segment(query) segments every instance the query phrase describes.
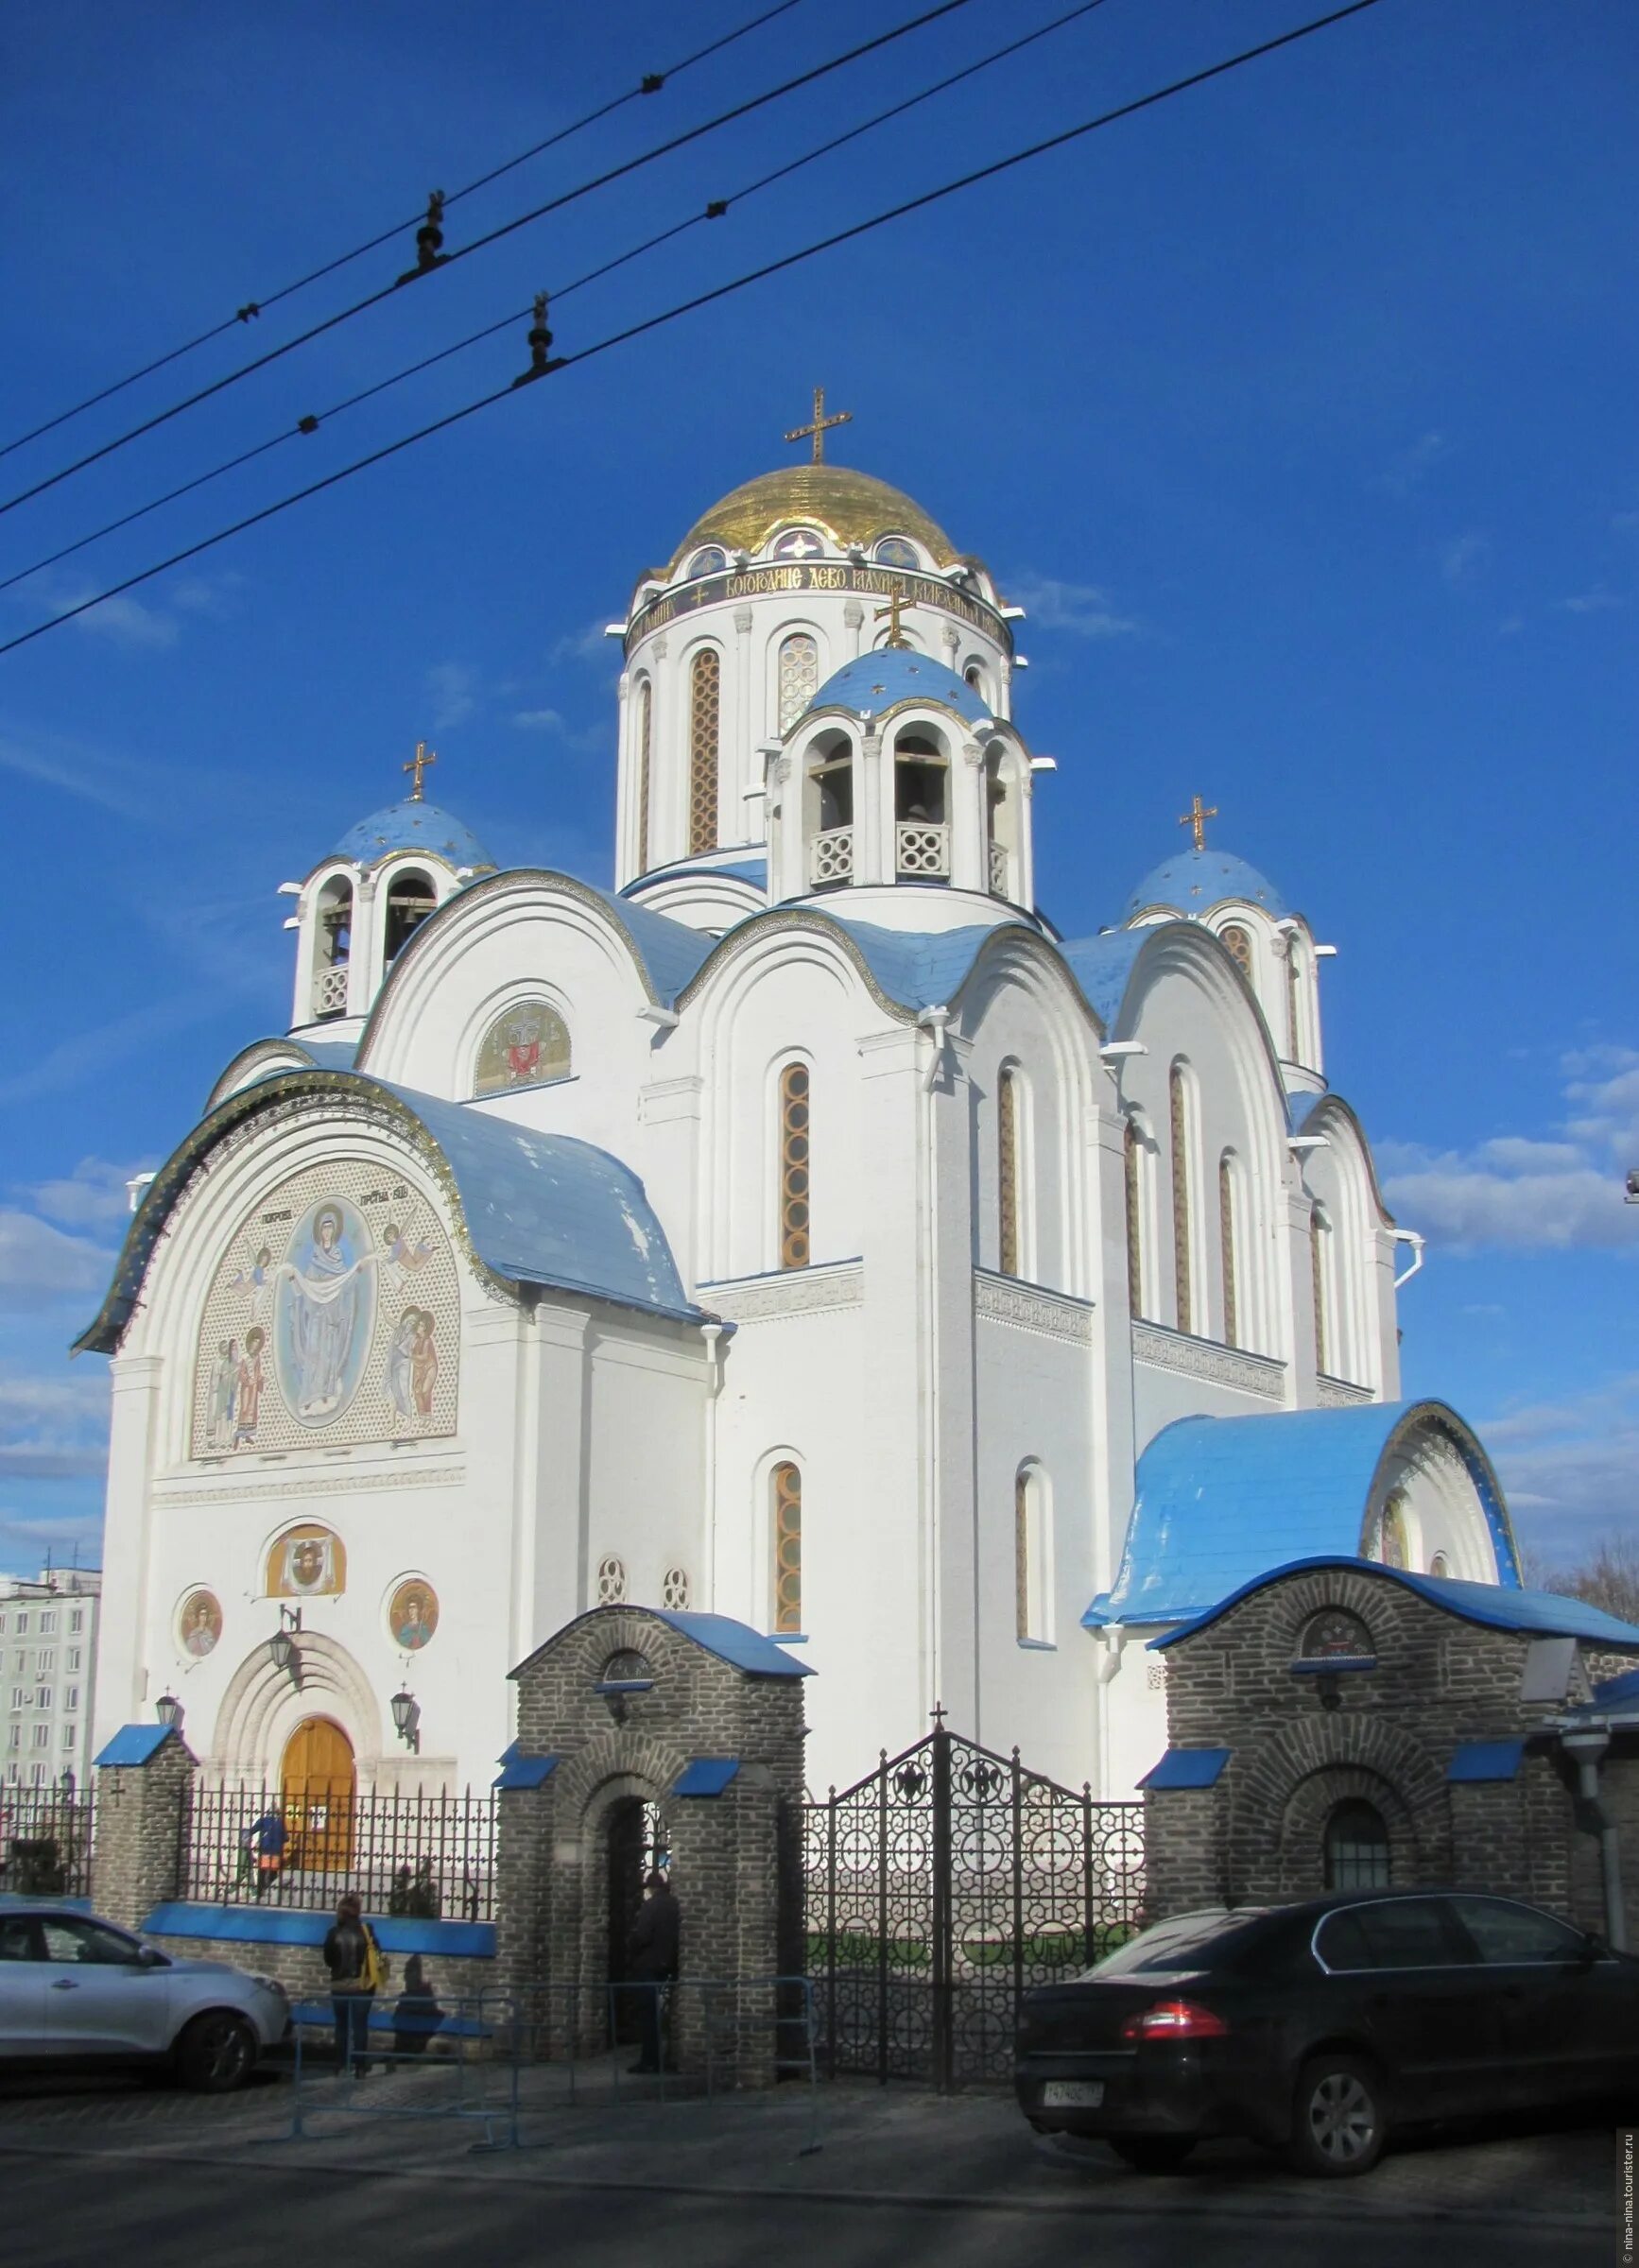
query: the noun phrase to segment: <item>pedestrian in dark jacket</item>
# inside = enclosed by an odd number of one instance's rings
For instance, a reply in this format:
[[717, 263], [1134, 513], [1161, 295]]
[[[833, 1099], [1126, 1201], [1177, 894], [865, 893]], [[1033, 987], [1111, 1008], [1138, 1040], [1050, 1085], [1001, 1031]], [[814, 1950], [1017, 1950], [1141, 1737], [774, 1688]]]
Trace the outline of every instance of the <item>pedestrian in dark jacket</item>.
[[639, 2062], [629, 2068], [634, 2072], [658, 2072], [662, 2066], [662, 2019], [665, 1987], [678, 1974], [681, 1931], [681, 1910], [666, 1877], [656, 1870], [647, 1878], [647, 1898], [632, 1926], [629, 1948], [629, 1980], [640, 1988], [641, 2051]]
[[352, 2070], [361, 2076], [368, 2069], [367, 2055], [370, 2012], [375, 1993], [371, 1971], [372, 1942], [357, 1895], [346, 1894], [338, 1903], [336, 1921], [323, 1941], [322, 1955], [330, 1975], [335, 2025], [336, 2061], [339, 2074]]

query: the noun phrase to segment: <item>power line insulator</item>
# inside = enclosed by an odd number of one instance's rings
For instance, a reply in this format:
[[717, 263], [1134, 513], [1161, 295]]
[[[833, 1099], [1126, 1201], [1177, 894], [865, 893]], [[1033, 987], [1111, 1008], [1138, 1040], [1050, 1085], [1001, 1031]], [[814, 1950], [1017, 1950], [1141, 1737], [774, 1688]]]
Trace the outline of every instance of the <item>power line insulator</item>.
[[644, 94], [650, 94], [660, 91], [665, 83], [665, 74], [646, 74], [641, 81], [640, 92]]
[[719, 199], [709, 202], [705, 210], [705, 218], [710, 219], [724, 216], [729, 210], [729, 199]]
[[259, 317], [261, 311], [258, 303], [250, 301], [237, 309], [235, 319], [241, 323], [248, 323], [252, 319]]
[[544, 291], [536, 295], [533, 304], [533, 319], [527, 337], [531, 359], [530, 367], [513, 381], [514, 387], [532, 382], [562, 366], [562, 358], [551, 359], [549, 353], [553, 335], [546, 325], [548, 296]]
[[300, 418], [297, 430], [305, 436], [319, 430], [319, 421], [318, 417], [310, 413]]
[[426, 216], [416, 235], [417, 266], [396, 279], [401, 284], [423, 276], [444, 263], [442, 224], [445, 196], [441, 190], [435, 190], [429, 197]]

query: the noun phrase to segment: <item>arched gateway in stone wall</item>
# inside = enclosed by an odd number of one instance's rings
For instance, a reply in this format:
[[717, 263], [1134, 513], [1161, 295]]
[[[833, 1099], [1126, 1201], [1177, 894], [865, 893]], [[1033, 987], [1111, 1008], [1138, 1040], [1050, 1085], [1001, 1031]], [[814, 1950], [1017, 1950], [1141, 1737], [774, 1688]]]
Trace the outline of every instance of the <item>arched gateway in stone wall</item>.
[[[802, 1851], [804, 1725], [800, 1679], [811, 1674], [787, 1649], [727, 1616], [620, 1606], [596, 1608], [565, 1626], [511, 1673], [519, 1687], [518, 1734], [499, 1778], [497, 1981], [551, 2037], [585, 2053], [608, 2036], [610, 2001], [604, 1987], [624, 1975], [627, 1935], [649, 1864], [662, 1859], [682, 1913], [679, 1985], [673, 2018], [673, 2051], [685, 2070], [703, 2057], [706, 2017], [737, 2015], [717, 2053], [717, 2075], [754, 2085], [773, 2076], [775, 1994], [749, 1983], [800, 1975], [804, 1967]], [[705, 1988], [745, 1980], [733, 1996]], [[757, 2007], [769, 2020], [744, 2020]]]

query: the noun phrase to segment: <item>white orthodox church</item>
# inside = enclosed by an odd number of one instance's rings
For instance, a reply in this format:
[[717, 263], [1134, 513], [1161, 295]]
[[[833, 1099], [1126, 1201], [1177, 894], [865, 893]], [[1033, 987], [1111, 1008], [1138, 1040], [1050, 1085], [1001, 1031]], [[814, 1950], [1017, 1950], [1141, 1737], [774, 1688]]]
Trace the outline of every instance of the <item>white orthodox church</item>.
[[344, 1770], [363, 1788], [487, 1786], [511, 1735], [509, 1669], [579, 1611], [611, 1600], [737, 1619], [802, 1652], [812, 1787], [847, 1782], [923, 1732], [938, 1703], [955, 1728], [1098, 1795], [1126, 1795], [1166, 1745], [1161, 1659], [1141, 1643], [1276, 1565], [1341, 1551], [1475, 1585], [1519, 1583], [1507, 1511], [1485, 1452], [1450, 1408], [1400, 1401], [1396, 1293], [1422, 1250], [1387, 1214], [1361, 1125], [1324, 1074], [1321, 970], [1329, 952], [1295, 902], [1195, 829], [1096, 934], [1064, 938], [1035, 903], [1033, 836], [1055, 788], [1014, 714], [1016, 608], [914, 501], [879, 480], [822, 461], [757, 477], [715, 505], [633, 591], [621, 642], [613, 888], [494, 862], [465, 826], [414, 792], [354, 827], [288, 893], [295, 962], [291, 1030], [247, 1045], [141, 1200], [105, 1306], [79, 1344], [113, 1357], [99, 1738], [174, 1693], [207, 1772], [241, 1785]]

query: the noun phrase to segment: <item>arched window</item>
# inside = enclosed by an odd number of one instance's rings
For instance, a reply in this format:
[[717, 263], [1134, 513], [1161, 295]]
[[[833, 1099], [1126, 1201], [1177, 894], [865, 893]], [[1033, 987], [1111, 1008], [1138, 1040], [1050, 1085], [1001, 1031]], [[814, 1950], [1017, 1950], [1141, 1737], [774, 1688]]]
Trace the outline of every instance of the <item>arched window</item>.
[[1174, 1063], [1169, 1079], [1169, 1104], [1176, 1314], [1177, 1329], [1186, 1333], [1193, 1331], [1191, 1248], [1192, 1227], [1188, 1114], [1189, 1103], [1182, 1066]]
[[415, 931], [439, 904], [432, 882], [424, 872], [404, 868], [393, 875], [389, 885], [386, 909], [385, 959], [389, 967]]
[[1336, 1805], [1326, 1822], [1323, 1838], [1324, 1885], [1328, 1891], [1353, 1891], [1381, 1889], [1390, 1886], [1390, 1854], [1388, 1829], [1376, 1808], [1362, 1799], [1352, 1798]]
[[627, 1574], [624, 1563], [617, 1555], [610, 1555], [600, 1558], [596, 1575], [597, 1605], [611, 1605], [624, 1603], [627, 1596]]
[[1051, 1546], [1045, 1478], [1039, 1465], [1026, 1462], [1016, 1472], [1014, 1492], [1016, 1637], [1021, 1641], [1051, 1642]]
[[639, 683], [636, 735], [637, 788], [637, 869], [639, 873], [647, 872], [649, 865], [650, 789], [653, 696], [651, 681], [646, 677]]
[[1231, 1154], [1225, 1151], [1219, 1162], [1218, 1184], [1221, 1268], [1223, 1290], [1224, 1342], [1231, 1347], [1239, 1347], [1236, 1256], [1236, 1223], [1234, 1210], [1234, 1165]]
[[877, 563], [889, 567], [916, 571], [921, 565], [921, 559], [913, 544], [902, 537], [885, 537], [876, 543], [874, 555]]
[[799, 632], [785, 638], [778, 651], [778, 730], [783, 735], [809, 705], [819, 685], [819, 658], [816, 639], [808, 633]]
[[346, 1013], [354, 903], [353, 884], [344, 876], [337, 875], [325, 884], [320, 892], [316, 915], [314, 982], [311, 1014], [319, 1021]]
[[1016, 1276], [1020, 1273], [1020, 1149], [1018, 1080], [1016, 1073], [1009, 1067], [1002, 1071], [998, 1084], [997, 1100], [998, 1182], [997, 1187], [998, 1228], [998, 1269], [1002, 1275]]
[[681, 1566], [674, 1565], [665, 1570], [662, 1583], [662, 1606], [668, 1611], [685, 1611], [689, 1606], [690, 1588], [688, 1574]]
[[784, 1269], [807, 1266], [810, 1257], [811, 1133], [810, 1121], [811, 1086], [808, 1066], [795, 1061], [782, 1071], [779, 1085], [779, 1196], [780, 1264]]
[[1144, 1303], [1142, 1227], [1141, 1137], [1133, 1119], [1127, 1118], [1124, 1134], [1124, 1164], [1128, 1284], [1130, 1317], [1135, 1320], [1143, 1315]]
[[1428, 1574], [1438, 1578], [1447, 1578], [1450, 1573], [1449, 1556], [1443, 1552], [1436, 1552], [1429, 1562]]
[[1225, 926], [1221, 934], [1221, 940], [1250, 983], [1251, 977], [1251, 946], [1249, 932], [1237, 925]]
[[723, 572], [727, 566], [727, 556], [718, 546], [705, 546], [692, 556], [686, 570], [687, 576], [692, 578]]
[[1328, 1310], [1330, 1268], [1330, 1225], [1322, 1209], [1316, 1204], [1311, 1214], [1311, 1262], [1314, 1317], [1314, 1349], [1317, 1372], [1329, 1375], [1330, 1334]]
[[993, 748], [986, 762], [987, 885], [991, 893], [1005, 897], [1009, 894], [1012, 854], [1017, 846], [1017, 799], [1004, 772], [1000, 748]]
[[1376, 1646], [1367, 1626], [1361, 1619], [1346, 1608], [1327, 1607], [1308, 1618], [1300, 1638], [1296, 1658], [1303, 1662], [1327, 1661], [1366, 1663], [1375, 1661]]
[[895, 743], [895, 872], [903, 877], [947, 879], [950, 868], [948, 841], [946, 786], [947, 766], [943, 750], [926, 734], [906, 732]]
[[720, 656], [715, 647], [705, 646], [695, 655], [690, 677], [689, 853], [712, 850], [716, 844], [721, 677]]
[[846, 733], [827, 733], [814, 744], [808, 762], [804, 807], [804, 828], [808, 846], [809, 885], [815, 889], [850, 883], [854, 872], [854, 748]]
[[802, 1626], [802, 1474], [796, 1464], [785, 1461], [774, 1466], [771, 1476], [774, 1630], [778, 1633], [801, 1633]]
[[1297, 939], [1294, 936], [1287, 937], [1286, 957], [1286, 984], [1288, 1058], [1295, 1062], [1302, 1061], [1300, 985], [1301, 975], [1301, 958]]

